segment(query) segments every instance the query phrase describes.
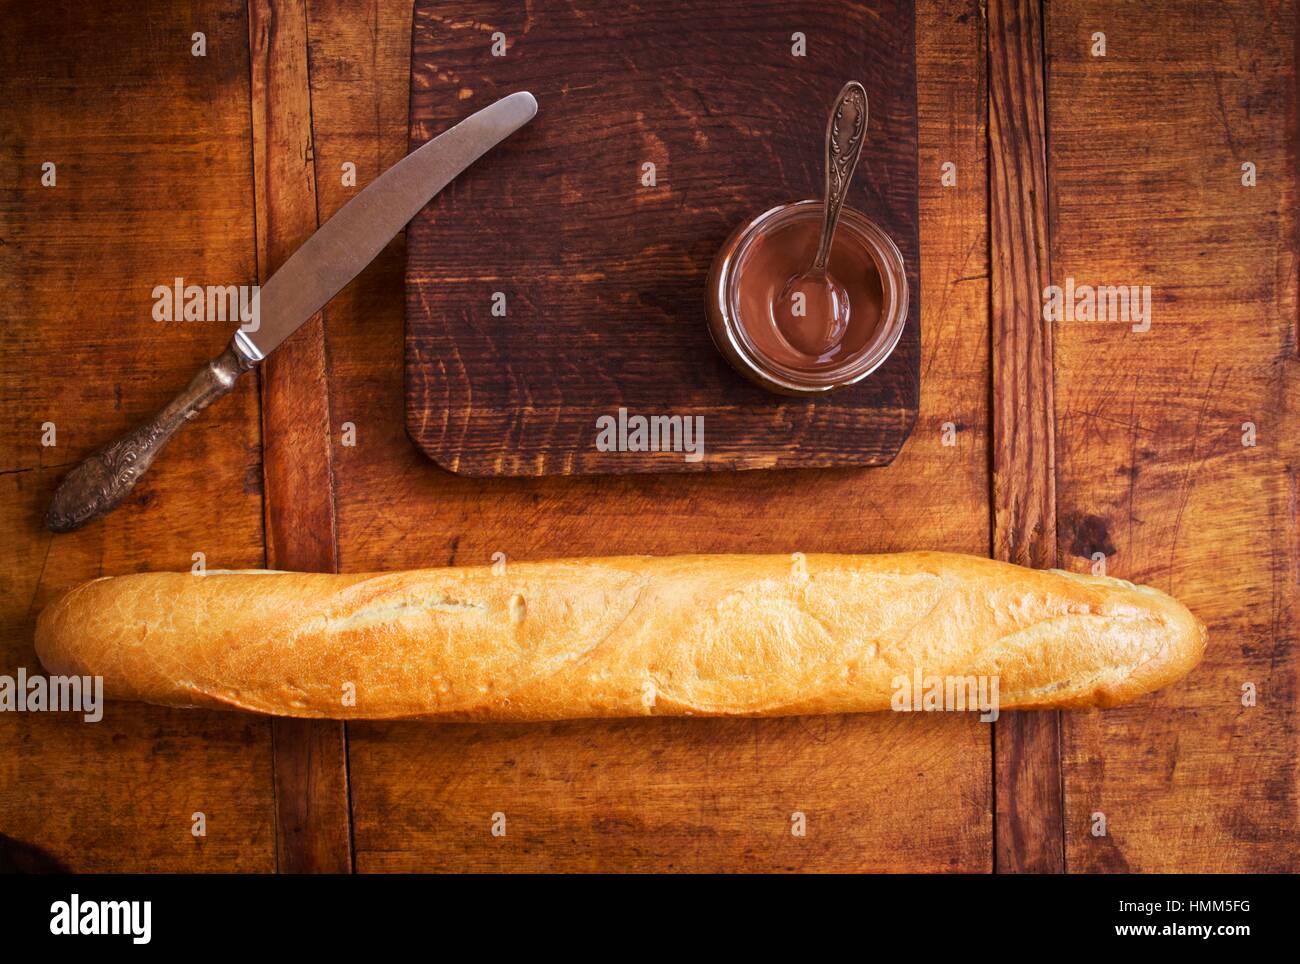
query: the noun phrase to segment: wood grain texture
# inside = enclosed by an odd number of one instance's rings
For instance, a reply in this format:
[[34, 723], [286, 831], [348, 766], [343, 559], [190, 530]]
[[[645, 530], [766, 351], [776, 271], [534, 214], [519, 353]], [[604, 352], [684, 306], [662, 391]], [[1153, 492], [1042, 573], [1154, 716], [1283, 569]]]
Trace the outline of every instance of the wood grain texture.
[[[77, 532], [53, 537], [41, 520], [56, 482], [72, 464], [152, 414], [176, 393], [230, 337], [225, 325], [153, 321], [153, 288], [180, 277], [197, 284], [251, 284], [255, 278], [249, 144], [247, 27], [242, 5], [198, 2], [152, 8], [147, 27], [118, 10], [90, 6], [53, 20], [45, 5], [7, 5], [0, 40], [0, 75], [5, 79], [0, 125], [0, 422], [0, 674], [42, 673], [31, 645], [35, 616], [57, 594], [96, 576], [162, 568], [185, 571], [200, 552], [209, 567], [261, 565], [261, 483], [256, 386], [246, 378], [176, 439], [119, 510]], [[221, 713], [187, 713], [133, 704], [108, 704], [98, 724], [69, 713], [0, 713], [0, 865], [59, 866], [76, 871], [267, 871], [274, 868], [269, 722]], [[206, 33], [206, 57], [190, 54], [195, 30]], [[56, 184], [41, 186], [42, 163], [56, 163]], [[42, 447], [42, 425], [55, 427], [57, 445]], [[195, 813], [206, 817], [206, 836], [192, 835]]]
[[[341, 564], [345, 570], [491, 561], [498, 551], [510, 561], [575, 553], [829, 550], [884, 551], [933, 546], [988, 553], [987, 401], [988, 363], [983, 25], [978, 5], [924, 2], [918, 8], [921, 127], [919, 196], [926, 246], [922, 256], [922, 367], [928, 382], [915, 433], [893, 464], [885, 469], [522, 479], [476, 479], [446, 474], [424, 459], [394, 416], [403, 404], [402, 251], [394, 246], [330, 306], [334, 416], [356, 423], [357, 446], [336, 448]], [[803, 721], [600, 721], [537, 727], [353, 725], [349, 726], [357, 870], [764, 868], [990, 869], [992, 851], [989, 730], [965, 716], [900, 720], [888, 714]], [[392, 56], [394, 40], [411, 27], [397, 3], [382, 3], [360, 23], [312, 34], [313, 96], [318, 170], [334, 172], [349, 158], [369, 177], [405, 150], [404, 116], [384, 93], [408, 65]], [[801, 807], [809, 818], [809, 837], [792, 838], [789, 816]], [[939, 169], [949, 160], [959, 167], [957, 187], [942, 188]], [[488, 824], [496, 811], [506, 813], [507, 837], [492, 837]], [[826, 525], [825, 506], [837, 506], [836, 524]], [[315, 3], [312, 22], [336, 5]], [[321, 177], [322, 198], [338, 184]]]
[[[267, 564], [270, 568], [329, 572], [338, 569], [324, 317], [323, 311], [298, 330], [260, 366], [264, 436], [264, 500]], [[308, 71], [308, 23], [304, 3], [251, 0], [249, 7], [249, 41], [252, 69], [252, 134], [260, 280], [264, 282], [318, 227]], [[276, 720], [272, 722], [278, 867], [283, 873], [348, 872], [352, 865], [345, 726], [339, 721]]]
[[[991, 285], [993, 553], [997, 559], [1036, 568], [1056, 566], [1056, 531], [1052, 327], [1042, 319], [1041, 296], [1049, 278], [1048, 201], [1040, 0], [990, 0], [987, 8], [989, 35], [989, 176]], [[1060, 713], [1009, 713], [995, 725], [996, 867], [1000, 872], [1063, 872], [1064, 862], [1059, 734]]]
[[[477, 476], [700, 471], [888, 464], [916, 420], [920, 351], [913, 0], [824, 0], [792, 11], [781, 2], [675, 0], [637, 8], [611, 0], [542, 0], [525, 8], [509, 0], [418, 0], [414, 11], [411, 140], [417, 145], [507, 93], [527, 88], [539, 99], [539, 117], [456, 180], [408, 231], [406, 378], [407, 430], [432, 458], [450, 471]], [[746, 382], [715, 349], [706, 326], [706, 277], [714, 257], [734, 228], [778, 204], [818, 195], [823, 185], [825, 115], [848, 79], [862, 80], [870, 96], [868, 143], [847, 202], [881, 224], [902, 250], [911, 294], [908, 327], [890, 359], [863, 383], [814, 401], [777, 396]], [[702, 459], [686, 460], [681, 452], [598, 451], [597, 419], [629, 415], [701, 417], [705, 435]], [[792, 55], [793, 32], [807, 36], [808, 56]], [[655, 164], [655, 186], [640, 181], [646, 163]], [[497, 291], [506, 298], [504, 318], [492, 314]], [[505, 36], [505, 55], [491, 53], [496, 33]]]
[[[912, 720], [885, 714], [762, 721], [660, 720], [483, 727], [374, 724], [359, 729], [353, 741], [356, 758], [386, 765], [388, 780], [358, 779], [357, 839], [383, 845], [359, 850], [359, 869], [376, 872], [455, 871], [823, 871], [972, 870], [986, 865], [988, 793], [968, 798], [950, 786], [980, 725], [967, 718]], [[391, 749], [414, 744], [422, 751], [403, 761]], [[791, 833], [801, 814], [806, 835]]]
[[[1155, 585], [1179, 598], [1210, 627], [1204, 664], [1179, 685], [1112, 713], [1067, 715], [1063, 722], [1067, 862], [1071, 871], [1297, 871], [1297, 794], [1297, 381], [1296, 6], [1292, 1], [1255, 4], [1164, 3], [1153, 21], [1147, 8], [1125, 2], [1052, 2], [1047, 22], [1053, 281], [1151, 287], [1150, 329], [1134, 332], [1132, 321], [1065, 319], [1056, 325], [1059, 553], [1068, 568], [1085, 569], [1102, 552], [1108, 574]], [[1258, 169], [1257, 187], [1242, 185], [1244, 162]], [[1092, 56], [1095, 32], [1105, 33], [1106, 55]], [[1257, 688], [1257, 706], [1242, 705], [1244, 685]], [[1098, 813], [1106, 818], [1106, 835], [1093, 835]], [[1245, 445], [1248, 422], [1256, 426], [1256, 445]]]
[[[1069, 871], [1300, 870], [1296, 690], [1297, 517], [1297, 121], [1295, 0], [1256, 4], [1053, 2], [1044, 25], [1050, 186], [1051, 282], [1152, 284], [1152, 330], [1108, 322], [1062, 321], [1054, 331], [1060, 561], [1082, 571], [1100, 551], [1110, 572], [1171, 590], [1212, 626], [1207, 661], [1183, 683], [1132, 707], [1062, 718], [1066, 864]], [[39, 526], [46, 500], [65, 467], [167, 400], [228, 337], [211, 325], [150, 322], [151, 288], [179, 274], [198, 283], [250, 283], [257, 275], [246, 5], [237, 1], [151, 8], [150, 22], [88, 8], [53, 32], [43, 7], [12, 13], [0, 38], [0, 75], [9, 80], [0, 124], [0, 240], [0, 418], [0, 496], [0, 673], [37, 668], [30, 638], [35, 613], [61, 589], [101, 574], [190, 566], [197, 550], [215, 567], [264, 563], [257, 395], [249, 379], [182, 434], [121, 510], [79, 533], [53, 538]], [[399, 239], [329, 307], [328, 384], [341, 568], [351, 570], [617, 552], [949, 549], [990, 553], [990, 294], [986, 28], [979, 3], [918, 2], [919, 205], [923, 227], [922, 400], [915, 433], [887, 469], [487, 480], [450, 476], [431, 465], [403, 433], [403, 241]], [[969, 720], [883, 716], [799, 721], [623, 721], [505, 728], [370, 724], [351, 727], [357, 869], [990, 869], [994, 866], [993, 755], [987, 730]], [[0, 714], [0, 869], [272, 871], [277, 866], [270, 724], [257, 718], [111, 703], [102, 724], [43, 714]], [[313, 0], [307, 19], [315, 168], [298, 158], [324, 217], [406, 152], [411, 0]], [[39, 187], [40, 163], [58, 161], [58, 187]], [[207, 32], [208, 58], [189, 56], [193, 30]], [[58, 447], [39, 446], [42, 422], [57, 423]], [[808, 837], [789, 834], [795, 809], [808, 815]], [[1107, 57], [1090, 56], [1093, 32], [1107, 33]], [[357, 188], [340, 184], [342, 162], [357, 164]], [[1245, 160], [1257, 165], [1258, 187], [1240, 185]], [[208, 816], [208, 836], [191, 836], [192, 813]], [[956, 187], [940, 186], [941, 164], [956, 164]], [[1259, 705], [1241, 706], [1244, 683], [1256, 685]], [[1242, 446], [1243, 422], [1256, 424], [1257, 445]], [[339, 443], [343, 422], [356, 426], [356, 446]], [[506, 816], [505, 838], [489, 833], [494, 812]], [[1092, 836], [1095, 813], [1107, 816], [1107, 836]]]

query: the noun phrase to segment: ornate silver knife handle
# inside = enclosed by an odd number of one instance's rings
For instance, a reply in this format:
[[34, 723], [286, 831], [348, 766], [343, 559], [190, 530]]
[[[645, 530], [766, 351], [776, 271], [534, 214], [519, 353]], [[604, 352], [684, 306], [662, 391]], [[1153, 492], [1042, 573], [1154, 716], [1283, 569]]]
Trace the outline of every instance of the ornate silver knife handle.
[[169, 440], [186, 424], [214, 401], [230, 391], [241, 374], [257, 364], [232, 341], [224, 351], [195, 376], [186, 389], [149, 420], [84, 460], [67, 473], [55, 492], [46, 516], [46, 527], [55, 532], [68, 532], [111, 510], [123, 501]]
[[56, 532], [70, 532], [121, 503], [164, 446], [186, 422], [232, 388], [239, 375], [261, 361], [357, 276], [434, 195], [494, 146], [530, 121], [536, 115], [537, 103], [531, 93], [520, 90], [480, 110], [405, 157], [350, 200], [287, 259], [259, 290], [260, 323], [255, 329], [238, 331], [227, 349], [195, 377], [186, 390], [149, 421], [74, 467], [59, 484], [46, 517], [46, 527]]

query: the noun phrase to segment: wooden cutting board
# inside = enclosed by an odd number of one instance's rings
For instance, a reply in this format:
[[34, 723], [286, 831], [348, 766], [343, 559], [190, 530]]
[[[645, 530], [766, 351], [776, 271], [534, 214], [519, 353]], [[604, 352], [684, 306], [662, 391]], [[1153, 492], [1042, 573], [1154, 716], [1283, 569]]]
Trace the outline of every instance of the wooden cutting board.
[[[919, 263], [914, 22], [913, 0], [829, 0], [819, 3], [667, 0], [637, 9], [613, 0], [538, 0], [525, 6], [511, 0], [416, 0], [412, 48], [411, 142], [414, 147], [506, 93], [527, 88], [539, 101], [538, 117], [449, 187], [408, 228], [405, 416], [411, 437], [438, 465], [466, 475], [542, 475], [888, 464], [896, 455], [915, 421], [919, 394]], [[888, 362], [864, 383], [820, 400], [783, 398], [751, 385], [731, 369], [712, 344], [705, 321], [705, 281], [714, 254], [735, 226], [778, 203], [819, 195], [825, 113], [845, 80], [860, 79], [871, 100], [868, 140], [848, 203], [877, 221], [897, 242], [907, 267], [911, 304], [906, 332]], [[703, 417], [703, 458], [688, 462], [682, 452], [599, 451], [598, 419], [625, 415]]]

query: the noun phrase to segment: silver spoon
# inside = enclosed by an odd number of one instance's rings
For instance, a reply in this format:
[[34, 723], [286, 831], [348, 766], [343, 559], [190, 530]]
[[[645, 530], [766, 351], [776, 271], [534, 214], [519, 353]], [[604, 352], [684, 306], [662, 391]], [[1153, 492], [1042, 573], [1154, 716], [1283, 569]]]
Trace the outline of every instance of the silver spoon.
[[865, 139], [868, 115], [867, 95], [863, 86], [854, 80], [842, 87], [831, 110], [825, 137], [826, 160], [823, 225], [819, 247], [810, 268], [791, 278], [773, 308], [775, 321], [781, 333], [794, 348], [807, 355], [818, 357], [838, 345], [847, 330], [850, 318], [848, 294], [829, 272], [828, 265], [834, 235], [852, 175], [857, 165]]

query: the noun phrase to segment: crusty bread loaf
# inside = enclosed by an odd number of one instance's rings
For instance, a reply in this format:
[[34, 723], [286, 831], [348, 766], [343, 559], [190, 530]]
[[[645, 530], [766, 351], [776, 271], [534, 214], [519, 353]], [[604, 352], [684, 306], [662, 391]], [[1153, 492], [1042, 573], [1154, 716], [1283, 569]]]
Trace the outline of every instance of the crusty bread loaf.
[[997, 677], [1001, 709], [1106, 706], [1133, 699], [1181, 678], [1202, 658], [1207, 631], [1183, 606], [1162, 592], [1113, 579], [1023, 568], [969, 556], [921, 552], [892, 555], [740, 555], [580, 559], [486, 567], [343, 575], [260, 572], [158, 573], [99, 579], [71, 591], [41, 613], [35, 638], [40, 659], [51, 674], [103, 675], [107, 696], [173, 705], [223, 707], [302, 717], [533, 720], [650, 715], [786, 715], [888, 710], [900, 679], [916, 675]]

